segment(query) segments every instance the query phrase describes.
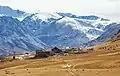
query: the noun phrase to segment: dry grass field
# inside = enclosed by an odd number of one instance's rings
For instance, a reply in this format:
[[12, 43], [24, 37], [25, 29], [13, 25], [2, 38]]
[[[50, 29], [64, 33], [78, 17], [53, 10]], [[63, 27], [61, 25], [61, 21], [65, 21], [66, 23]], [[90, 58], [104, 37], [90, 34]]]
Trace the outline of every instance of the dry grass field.
[[120, 76], [120, 40], [118, 41], [110, 41], [101, 45], [95, 46], [94, 47], [95, 51], [90, 53], [80, 54], [72, 54], [74, 55], [64, 56], [52, 57], [41, 59], [36, 59], [26, 60], [16, 61], [0, 63], [0, 76]]

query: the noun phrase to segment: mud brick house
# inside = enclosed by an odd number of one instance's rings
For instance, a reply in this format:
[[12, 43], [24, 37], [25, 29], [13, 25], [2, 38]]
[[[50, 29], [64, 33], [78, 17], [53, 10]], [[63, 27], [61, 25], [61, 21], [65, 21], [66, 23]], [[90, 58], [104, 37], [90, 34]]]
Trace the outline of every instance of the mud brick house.
[[60, 49], [56, 47], [52, 48], [54, 49], [51, 49], [52, 52], [56, 53], [60, 53], [64, 52]]
[[3, 57], [1, 56], [0, 56], [0, 62], [3, 62], [7, 60]]
[[59, 56], [57, 55], [63, 55], [64, 53], [62, 50], [56, 47], [55, 47], [51, 49], [51, 56], [55, 55]]
[[36, 53], [35, 58], [45, 58], [50, 56], [50, 52], [49, 51], [37, 50], [36, 49]]

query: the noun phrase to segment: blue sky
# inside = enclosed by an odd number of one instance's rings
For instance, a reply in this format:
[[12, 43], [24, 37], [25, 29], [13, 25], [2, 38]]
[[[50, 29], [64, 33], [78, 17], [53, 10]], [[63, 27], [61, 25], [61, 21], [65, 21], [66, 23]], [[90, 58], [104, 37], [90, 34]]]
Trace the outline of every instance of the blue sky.
[[1, 5], [9, 6], [15, 9], [19, 9], [24, 11], [34, 13], [32, 12], [37, 12], [39, 10], [42, 12], [69, 12], [76, 13], [82, 15], [99, 15], [105, 17], [106, 17], [112, 20], [116, 20], [119, 21], [120, 19], [120, 0], [0, 0], [0, 5]]

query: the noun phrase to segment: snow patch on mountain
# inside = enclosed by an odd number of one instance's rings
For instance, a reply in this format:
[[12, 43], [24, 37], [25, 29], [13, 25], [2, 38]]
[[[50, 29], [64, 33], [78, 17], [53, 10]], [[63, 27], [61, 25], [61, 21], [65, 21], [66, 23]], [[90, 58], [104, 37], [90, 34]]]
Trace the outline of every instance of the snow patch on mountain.
[[62, 16], [60, 16], [56, 13], [52, 13], [42, 12], [38, 12], [40, 13], [35, 13], [33, 17], [32, 15], [32, 18], [33, 20], [40, 19], [43, 21], [46, 21], [51, 18], [56, 19], [60, 18]]
[[18, 10], [15, 10], [7, 6], [0, 6], [0, 16], [7, 16], [11, 17], [16, 18], [21, 21], [26, 17], [31, 14]]
[[[0, 10], [0, 44], [5, 46], [11, 49], [18, 48], [26, 50], [33, 51], [39, 49], [43, 49], [47, 47], [60, 46], [66, 47], [71, 46], [71, 47], [84, 45], [82, 44], [85, 43], [86, 43], [99, 37], [104, 33], [110, 28], [111, 28], [113, 22], [112, 22], [107, 19], [102, 18], [97, 16], [92, 15], [88, 16], [83, 16], [75, 15], [71, 13], [59, 13], [55, 12], [53, 13], [45, 12], [41, 12], [30, 14], [24, 12], [19, 10], [14, 10], [8, 7], [1, 7], [0, 8], [2, 8], [2, 13]], [[11, 11], [8, 13], [6, 12]]]
[[104, 28], [110, 24], [111, 23], [113, 23], [107, 20], [101, 20], [101, 18], [99, 18], [95, 20], [84, 19], [78, 18], [64, 17], [63, 18], [57, 21], [56, 23], [61, 24], [63, 25], [72, 27], [72, 29], [80, 30], [81, 31], [86, 34], [87, 37], [91, 40], [95, 39], [101, 35], [104, 31]]

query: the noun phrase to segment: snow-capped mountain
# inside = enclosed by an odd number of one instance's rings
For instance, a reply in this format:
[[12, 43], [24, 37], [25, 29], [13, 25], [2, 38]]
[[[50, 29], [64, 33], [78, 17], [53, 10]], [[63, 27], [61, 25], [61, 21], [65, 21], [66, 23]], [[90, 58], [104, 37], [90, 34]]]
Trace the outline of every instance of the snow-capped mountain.
[[11, 8], [7, 6], [0, 6], [0, 16], [7, 16], [19, 19], [21, 21], [27, 16], [30, 14], [19, 10], [14, 10]]
[[96, 39], [89, 42], [84, 45], [90, 46], [97, 45], [95, 44], [100, 44], [109, 40], [110, 40], [119, 32], [120, 28], [120, 23], [113, 23], [109, 25], [103, 30], [107, 30], [105, 32]]
[[50, 46], [50, 45], [57, 46], [62, 46], [60, 45], [69, 46], [79, 46], [84, 43], [89, 41], [95, 39], [105, 32], [104, 30], [106, 26], [107, 27], [110, 23], [113, 23], [108, 20], [106, 20], [102, 18], [95, 16], [70, 16], [66, 14], [62, 15], [59, 13], [43, 13], [39, 12], [41, 13], [36, 13], [29, 16], [25, 18], [22, 22], [25, 26], [23, 27], [26, 28], [31, 34], [31, 35], [37, 38], [38, 38], [45, 43]]
[[120, 24], [114, 23], [113, 23], [106, 27], [107, 30], [100, 36], [96, 39], [96, 40], [100, 42], [104, 42], [110, 40], [114, 35], [115, 37], [115, 33], [116, 35], [120, 29]]
[[[106, 19], [96, 16], [92, 15], [88, 16], [80, 16], [69, 13], [59, 13], [55, 12], [53, 13], [41, 12], [30, 14], [21, 11], [17, 12], [18, 11], [5, 6], [0, 6], [0, 15], [1, 15], [0, 20], [0, 45], [2, 45], [8, 48], [13, 49], [17, 48], [25, 50], [32, 50], [42, 49], [55, 46], [59, 46], [64, 47], [69, 46], [73, 47], [74, 46], [80, 46], [84, 43], [86, 43], [97, 38], [108, 30], [112, 23], [110, 20]], [[22, 20], [19, 19], [21, 16]]]
[[0, 44], [10, 48], [13, 49], [17, 47], [18, 48], [20, 48], [26, 50], [32, 50], [44, 48], [45, 44], [40, 40], [38, 40], [38, 39], [31, 36], [27, 33], [24, 32], [25, 28], [24, 29], [22, 23], [18, 20], [11, 17], [3, 16], [4, 17], [0, 17]]

